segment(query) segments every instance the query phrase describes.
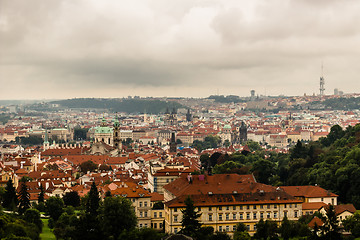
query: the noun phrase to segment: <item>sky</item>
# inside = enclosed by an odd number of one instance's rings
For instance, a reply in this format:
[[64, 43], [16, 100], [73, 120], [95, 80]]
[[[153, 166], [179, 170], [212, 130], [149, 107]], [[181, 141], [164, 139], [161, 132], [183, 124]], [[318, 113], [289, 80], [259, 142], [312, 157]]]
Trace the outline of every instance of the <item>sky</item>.
[[109, 0], [0, 0], [0, 99], [59, 99], [81, 97], [125, 97], [129, 96], [206, 97], [213, 94], [248, 96], [253, 88], [258, 95], [298, 95], [319, 93], [319, 78], [323, 74], [325, 78], [325, 94], [332, 94], [335, 87], [347, 93], [359, 92], [360, 84], [360, 0], [203, 0], [133, 0], [129, 1]]

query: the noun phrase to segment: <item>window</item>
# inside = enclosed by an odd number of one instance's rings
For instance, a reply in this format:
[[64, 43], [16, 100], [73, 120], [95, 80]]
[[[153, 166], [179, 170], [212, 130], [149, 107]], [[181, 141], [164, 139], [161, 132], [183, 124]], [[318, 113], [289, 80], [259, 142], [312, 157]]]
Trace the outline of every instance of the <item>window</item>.
[[143, 213], [144, 212], [140, 211], [140, 217], [143, 217]]
[[178, 232], [178, 228], [174, 228], [174, 233], [177, 233]]
[[222, 214], [219, 214], [219, 221], [222, 221]]
[[256, 225], [254, 225], [254, 231], [256, 231]]
[[236, 220], [236, 213], [233, 213], [233, 220]]
[[147, 202], [145, 200], [144, 204], [144, 207], [147, 207]]
[[149, 215], [147, 213], [149, 212], [145, 211], [144, 213], [144, 217], [147, 217]]
[[145, 222], [144, 227], [147, 228], [147, 223], [146, 224]]
[[240, 220], [243, 220], [243, 213], [240, 213]]
[[229, 214], [227, 212], [226, 216], [226, 220], [229, 220]]
[[248, 211], [250, 209], [250, 205], [247, 205], [246, 208]]
[[274, 203], [274, 208], [277, 209], [277, 205], [275, 204]]
[[229, 206], [226, 206], [226, 210], [229, 210]]
[[257, 209], [257, 206], [255, 205], [253, 205], [253, 209]]
[[139, 207], [142, 207], [142, 202], [139, 202]]
[[321, 198], [322, 203], [324, 200], [324, 198]]
[[162, 218], [162, 212], [159, 212], [159, 217]]
[[270, 205], [267, 205], [267, 209], [270, 209]]
[[297, 208], [297, 204], [295, 204], [295, 208]]
[[177, 212], [177, 208], [174, 208], [174, 212]]
[[209, 221], [210, 221], [214, 220], [212, 218], [212, 214], [209, 214], [208, 217]]
[[157, 218], [157, 212], [154, 212], [154, 218]]
[[176, 215], [174, 215], [174, 222], [178, 222], [178, 216]]
[[247, 231], [250, 231], [250, 225], [246, 225]]
[[274, 212], [274, 218], [277, 218], [277, 212]]
[[292, 208], [292, 204], [289, 204], [289, 208]]
[[219, 210], [222, 210], [222, 207], [220, 205]]
[[139, 226], [141, 229], [143, 225], [141, 224], [139, 224]]
[[267, 218], [270, 218], [271, 217], [271, 213], [269, 212], [267, 212]]
[[212, 207], [209, 207], [209, 211], [212, 211]]
[[163, 227], [163, 223], [159, 223], [159, 228], [162, 228]]
[[233, 206], [233, 210], [236, 210], [236, 206]]
[[240, 209], [241, 210], [243, 210], [243, 206], [241, 204]]
[[287, 208], [287, 204], [284, 204], [284, 208]]
[[257, 213], [253, 213], [253, 219], [257, 219]]
[[263, 205], [260, 205], [260, 209], [263, 209]]
[[284, 217], [287, 217], [287, 211], [284, 211]]
[[262, 211], [260, 214], [260, 218], [263, 219], [264, 215]]
[[201, 207], [198, 207], [198, 211], [200, 212], [201, 211]]
[[236, 229], [236, 225], [233, 225], [233, 230], [235, 233]]
[[157, 228], [157, 223], [154, 223], [153, 226], [153, 228]]
[[298, 217], [298, 211], [295, 211], [294, 214], [295, 217]]
[[229, 232], [230, 231], [230, 227], [228, 226], [226, 226], [226, 232]]
[[248, 221], [250, 218], [250, 213], [247, 213], [246, 218]]
[[219, 232], [222, 232], [222, 226], [219, 226]]
[[333, 198], [331, 199], [332, 205], [334, 205], [334, 199]]

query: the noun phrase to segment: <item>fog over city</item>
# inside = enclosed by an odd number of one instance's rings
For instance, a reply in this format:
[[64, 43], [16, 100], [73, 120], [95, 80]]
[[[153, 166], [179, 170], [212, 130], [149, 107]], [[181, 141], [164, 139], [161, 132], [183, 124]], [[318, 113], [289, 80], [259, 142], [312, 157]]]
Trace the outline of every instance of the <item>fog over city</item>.
[[0, 0], [0, 99], [21, 99], [95, 97], [125, 97], [129, 95], [148, 96], [167, 96], [204, 97], [214, 94], [250, 95], [250, 90], [255, 89], [257, 94], [276, 95], [282, 94], [289, 95], [318, 94], [322, 62], [324, 66], [325, 94], [332, 94], [335, 87], [347, 93], [359, 92], [360, 63], [358, 59], [360, 52], [360, 14], [360, 1], [352, 0], [298, 0], [294, 1], [278, 0], [269, 1], [265, 0], [221, 0], [213, 1], [175, 0], [104, 1], [94, 0]]

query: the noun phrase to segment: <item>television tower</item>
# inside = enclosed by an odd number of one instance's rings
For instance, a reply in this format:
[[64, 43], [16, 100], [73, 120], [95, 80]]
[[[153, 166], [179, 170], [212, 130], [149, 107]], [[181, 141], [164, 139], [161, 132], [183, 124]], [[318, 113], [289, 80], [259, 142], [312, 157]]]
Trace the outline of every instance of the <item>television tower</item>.
[[320, 92], [320, 96], [324, 96], [325, 86], [324, 88], [325, 82], [323, 75], [323, 63], [322, 65], [322, 74], [320, 78], [320, 90], [319, 88]]

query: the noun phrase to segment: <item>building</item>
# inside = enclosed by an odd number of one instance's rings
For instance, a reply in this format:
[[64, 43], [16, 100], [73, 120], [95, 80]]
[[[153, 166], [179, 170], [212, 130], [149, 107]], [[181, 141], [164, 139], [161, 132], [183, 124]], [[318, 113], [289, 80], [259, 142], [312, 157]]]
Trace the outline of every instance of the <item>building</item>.
[[200, 221], [204, 227], [213, 227], [215, 231], [226, 232], [232, 235], [240, 221], [245, 224], [250, 234], [253, 234], [256, 230], [256, 224], [261, 219], [270, 219], [280, 223], [285, 216], [290, 220], [297, 220], [301, 215], [302, 208], [301, 201], [288, 194], [281, 189], [256, 182], [252, 175], [222, 174], [214, 176], [209, 176], [203, 175], [193, 176], [189, 175], [186, 177], [183, 176], [164, 187], [165, 190], [164, 199], [169, 201], [165, 202], [165, 231], [168, 233], [177, 233], [181, 228], [181, 224], [182, 214], [181, 210], [185, 208], [185, 200], [189, 195], [193, 201], [196, 208], [201, 214]]
[[305, 203], [323, 203], [328, 204], [337, 205], [337, 199], [338, 195], [335, 194], [318, 186], [314, 186], [308, 185], [310, 186], [282, 186], [281, 189]]
[[109, 145], [113, 146], [113, 129], [107, 126], [107, 124], [105, 118], [103, 118], [100, 126], [96, 128], [95, 127], [94, 138], [95, 143], [99, 142], [103, 142]]

